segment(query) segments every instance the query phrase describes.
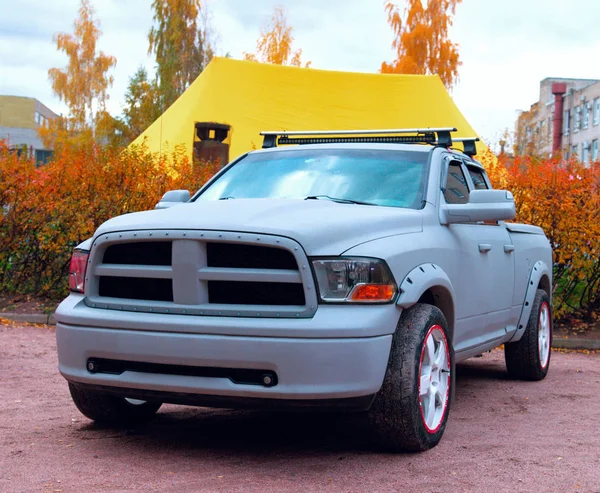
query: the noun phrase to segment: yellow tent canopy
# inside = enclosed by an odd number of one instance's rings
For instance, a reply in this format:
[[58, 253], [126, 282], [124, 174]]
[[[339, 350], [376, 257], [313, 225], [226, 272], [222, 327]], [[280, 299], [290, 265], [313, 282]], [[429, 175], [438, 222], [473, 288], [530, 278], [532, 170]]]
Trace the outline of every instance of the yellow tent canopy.
[[[151, 152], [172, 152], [175, 147], [183, 145], [191, 158], [196, 138], [195, 124], [199, 122], [212, 122], [230, 126], [226, 141], [229, 145], [229, 156], [231, 160], [244, 152], [262, 147], [262, 138], [258, 132], [265, 130], [331, 130], [442, 127], [457, 127], [456, 137], [471, 137], [477, 135], [454, 103], [438, 76], [353, 73], [281, 66], [215, 57], [187, 90], [142, 134], [135, 140], [134, 144], [145, 142]], [[478, 144], [480, 151], [486, 147]]]

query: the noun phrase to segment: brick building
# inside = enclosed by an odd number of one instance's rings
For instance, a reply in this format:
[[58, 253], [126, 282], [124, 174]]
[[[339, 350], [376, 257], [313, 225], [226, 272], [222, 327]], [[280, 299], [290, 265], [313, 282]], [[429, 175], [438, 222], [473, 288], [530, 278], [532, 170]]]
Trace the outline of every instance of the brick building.
[[515, 134], [515, 154], [527, 154], [548, 155], [561, 150], [566, 158], [576, 156], [585, 163], [599, 160], [600, 122], [600, 80], [585, 79], [546, 78], [540, 82], [540, 100], [531, 106], [530, 110], [521, 113], [517, 122]]
[[10, 147], [24, 150], [39, 164], [46, 163], [52, 153], [52, 149], [47, 149], [39, 137], [37, 131], [40, 126], [46, 126], [49, 121], [59, 116], [34, 98], [0, 95], [0, 140], [6, 140]]

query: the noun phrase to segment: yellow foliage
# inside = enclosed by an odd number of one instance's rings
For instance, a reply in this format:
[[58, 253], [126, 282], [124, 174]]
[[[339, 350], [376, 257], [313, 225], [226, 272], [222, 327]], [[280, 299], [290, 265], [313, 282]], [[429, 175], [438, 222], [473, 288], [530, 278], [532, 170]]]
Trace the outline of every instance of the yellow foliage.
[[[304, 65], [301, 59], [302, 51], [301, 48], [293, 52], [292, 45], [294, 39], [292, 35], [292, 27], [287, 24], [287, 20], [285, 12], [282, 7], [276, 7], [271, 18], [271, 23], [261, 30], [260, 36], [257, 41], [256, 54], [252, 54], [244, 53], [245, 60], [282, 65], [286, 65], [300, 67]], [[303, 67], [309, 67], [312, 62], [306, 62]]]
[[96, 121], [95, 115], [104, 110], [107, 97], [107, 88], [113, 84], [113, 77], [107, 75], [108, 70], [116, 65], [116, 58], [97, 51], [96, 44], [101, 33], [98, 22], [94, 17], [94, 11], [89, 0], [81, 0], [79, 16], [74, 23], [74, 34], [58, 33], [54, 38], [59, 51], [63, 51], [68, 57], [69, 62], [66, 69], [52, 68], [48, 72], [53, 91], [68, 105], [70, 113], [67, 128], [72, 131], [80, 131], [95, 126]]
[[448, 29], [452, 24], [452, 20], [456, 7], [463, 0], [427, 0], [425, 7], [422, 0], [408, 0], [408, 4], [402, 17], [397, 5], [390, 1], [385, 1], [385, 9], [388, 16], [388, 22], [394, 31], [394, 40], [392, 45], [396, 52], [396, 59], [389, 64], [383, 61], [381, 68], [381, 73], [418, 74], [437, 74], [449, 90], [458, 79], [458, 69], [461, 64], [458, 52], [458, 46], [448, 39]]

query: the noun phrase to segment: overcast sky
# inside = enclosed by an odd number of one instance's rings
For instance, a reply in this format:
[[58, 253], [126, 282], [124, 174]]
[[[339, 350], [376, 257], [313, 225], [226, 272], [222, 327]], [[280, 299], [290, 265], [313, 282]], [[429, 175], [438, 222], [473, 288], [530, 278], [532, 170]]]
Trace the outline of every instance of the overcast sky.
[[[600, 78], [600, 0], [464, 0], [457, 10], [450, 38], [460, 45], [460, 81], [453, 91], [455, 102], [479, 134], [490, 143], [497, 143], [505, 128], [512, 129], [517, 109], [527, 109], [538, 97], [540, 80], [546, 77]], [[296, 48], [302, 48], [304, 59], [311, 60], [313, 68], [376, 73], [383, 60], [393, 60], [391, 31], [387, 24], [382, 0], [210, 0], [212, 23], [218, 35], [218, 55], [227, 53], [239, 59], [244, 51], [253, 52], [259, 30], [268, 20], [275, 5], [282, 5], [287, 9], [289, 22], [293, 27]], [[48, 68], [66, 66], [66, 56], [58, 52], [52, 39], [56, 32], [72, 32], [80, 0], [0, 0], [0, 93], [34, 97], [58, 113], [65, 112], [65, 106], [53, 95], [47, 76]], [[153, 72], [153, 61], [147, 54], [147, 35], [152, 23], [151, 0], [92, 0], [103, 32], [99, 45], [104, 52], [117, 57], [117, 67], [111, 71], [115, 82], [110, 92], [109, 110], [114, 114], [120, 114], [128, 79], [142, 63]]]

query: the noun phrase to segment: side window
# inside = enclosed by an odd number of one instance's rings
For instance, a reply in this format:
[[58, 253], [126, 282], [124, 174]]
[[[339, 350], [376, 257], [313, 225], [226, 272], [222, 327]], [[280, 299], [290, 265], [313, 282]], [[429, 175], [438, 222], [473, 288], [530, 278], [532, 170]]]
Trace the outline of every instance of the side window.
[[447, 203], [452, 204], [464, 204], [468, 202], [469, 191], [466, 179], [462, 170], [461, 163], [456, 161], [449, 164], [448, 175], [444, 196]]
[[483, 172], [480, 168], [468, 167], [469, 173], [474, 185], [474, 188], [477, 190], [487, 189], [489, 188], [484, 178]]

